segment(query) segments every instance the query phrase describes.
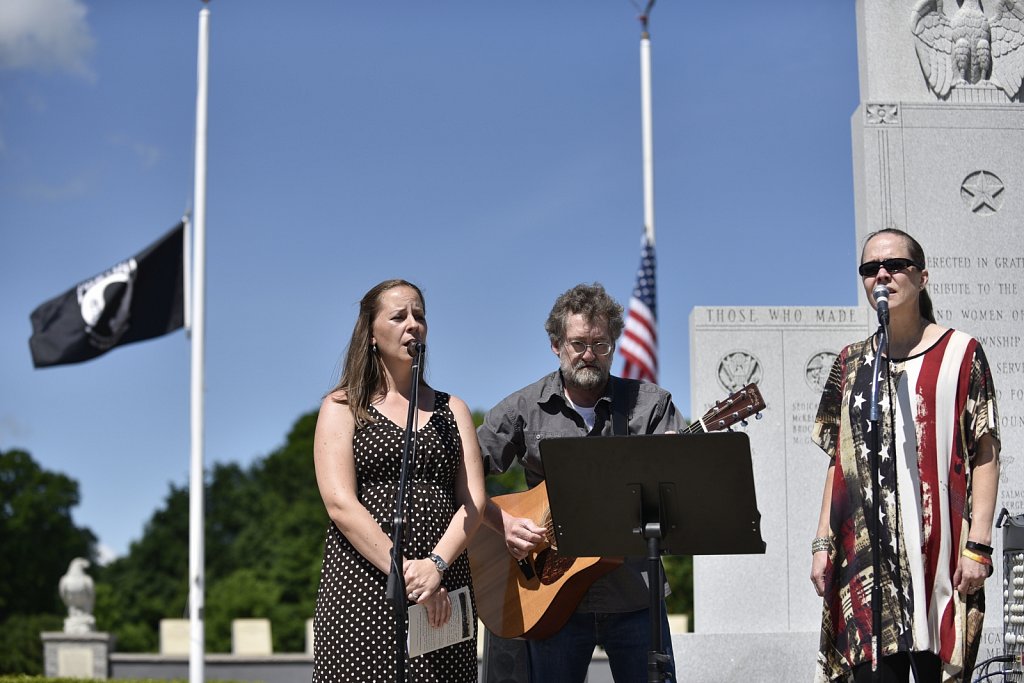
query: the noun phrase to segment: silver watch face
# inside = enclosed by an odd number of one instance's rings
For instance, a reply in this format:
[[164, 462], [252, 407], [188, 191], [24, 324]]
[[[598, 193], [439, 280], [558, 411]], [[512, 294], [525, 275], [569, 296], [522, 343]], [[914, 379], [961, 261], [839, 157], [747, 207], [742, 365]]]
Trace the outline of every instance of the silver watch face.
[[439, 571], [444, 572], [449, 568], [447, 563], [439, 556], [435, 554], [431, 554], [429, 557], [435, 564], [439, 570]]

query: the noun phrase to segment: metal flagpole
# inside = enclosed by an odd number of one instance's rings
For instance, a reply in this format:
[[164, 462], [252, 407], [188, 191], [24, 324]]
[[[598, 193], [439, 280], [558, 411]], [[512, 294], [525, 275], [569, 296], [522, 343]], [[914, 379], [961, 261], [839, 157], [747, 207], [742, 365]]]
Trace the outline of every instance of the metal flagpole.
[[209, 15], [208, 0], [203, 0], [204, 4], [199, 14], [195, 147], [194, 212], [192, 228], [193, 264], [191, 358], [191, 398], [190, 409], [191, 441], [189, 507], [189, 596], [190, 616], [189, 683], [203, 683], [204, 679], [204, 469], [204, 380], [205, 358], [205, 241], [206, 185], [207, 111], [209, 38]]
[[647, 239], [652, 247], [655, 241], [654, 210], [653, 130], [651, 98], [651, 71], [650, 38], [648, 27], [649, 14], [656, 0], [649, 0], [640, 17], [642, 29], [640, 48], [641, 64], [642, 133], [644, 221]]

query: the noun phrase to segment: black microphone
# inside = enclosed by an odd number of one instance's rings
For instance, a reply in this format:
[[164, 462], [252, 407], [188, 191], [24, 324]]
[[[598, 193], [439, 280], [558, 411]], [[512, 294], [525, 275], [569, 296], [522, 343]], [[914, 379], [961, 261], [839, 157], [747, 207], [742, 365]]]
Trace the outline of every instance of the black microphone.
[[407, 351], [411, 357], [415, 357], [425, 351], [425, 344], [418, 340], [414, 339], [406, 343]]
[[878, 315], [879, 323], [883, 325], [888, 325], [889, 321], [889, 288], [882, 284], [877, 284], [872, 291], [872, 296], [876, 304], [876, 310]]

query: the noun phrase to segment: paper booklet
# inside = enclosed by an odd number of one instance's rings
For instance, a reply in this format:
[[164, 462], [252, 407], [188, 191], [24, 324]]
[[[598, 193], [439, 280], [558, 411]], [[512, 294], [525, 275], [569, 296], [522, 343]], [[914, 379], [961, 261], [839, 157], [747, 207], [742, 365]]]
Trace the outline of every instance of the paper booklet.
[[426, 609], [423, 605], [411, 605], [408, 610], [409, 623], [408, 634], [408, 653], [410, 658], [463, 641], [475, 638], [476, 622], [474, 618], [468, 585], [448, 594], [452, 607], [451, 617], [443, 626], [435, 628], [429, 624]]

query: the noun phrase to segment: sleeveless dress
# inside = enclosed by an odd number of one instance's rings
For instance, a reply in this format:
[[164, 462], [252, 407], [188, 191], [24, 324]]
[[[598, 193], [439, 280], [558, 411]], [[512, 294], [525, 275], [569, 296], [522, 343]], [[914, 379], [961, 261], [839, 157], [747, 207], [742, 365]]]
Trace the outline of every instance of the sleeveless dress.
[[[349, 681], [395, 681], [395, 617], [391, 606], [385, 599], [387, 576], [359, 553], [333, 523], [328, 529], [314, 619], [314, 683]], [[406, 558], [422, 558], [431, 552], [446, 530], [455, 511], [454, 487], [457, 470], [462, 457], [461, 441], [447, 393], [435, 392], [434, 413], [417, 433], [417, 452], [407, 490], [407, 518], [409, 523], [404, 550]], [[371, 406], [375, 423], [355, 431], [352, 443], [360, 501], [390, 538], [405, 430]], [[412, 681], [448, 683], [477, 680], [476, 643], [472, 639], [410, 659], [406, 667]], [[471, 585], [468, 557], [464, 551], [445, 573], [441, 584], [450, 592]], [[472, 616], [476, 620], [475, 601]]]

